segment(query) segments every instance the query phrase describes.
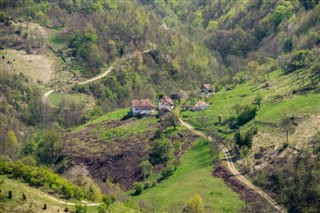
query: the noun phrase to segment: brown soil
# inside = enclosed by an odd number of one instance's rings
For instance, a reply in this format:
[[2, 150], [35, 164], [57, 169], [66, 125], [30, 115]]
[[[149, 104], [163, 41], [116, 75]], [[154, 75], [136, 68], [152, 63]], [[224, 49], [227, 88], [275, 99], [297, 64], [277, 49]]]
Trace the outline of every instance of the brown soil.
[[[96, 125], [92, 125], [80, 132], [74, 132], [68, 133], [65, 137], [65, 147], [63, 153], [64, 158], [62, 162], [59, 163], [62, 172], [67, 170], [75, 165], [81, 164], [85, 165], [93, 178], [100, 181], [108, 179], [115, 183], [119, 184], [124, 189], [130, 189], [135, 181], [142, 181], [143, 175], [140, 166], [139, 166], [142, 161], [148, 159], [153, 147], [152, 141], [156, 133], [157, 128], [159, 128], [161, 124], [152, 124], [153, 127], [140, 134], [127, 135], [124, 137], [113, 137], [107, 140], [99, 139], [96, 133], [98, 128], [105, 128], [112, 129], [120, 126], [133, 125], [134, 120], [129, 119], [124, 121], [116, 121], [106, 122]], [[175, 154], [178, 159], [186, 148], [187, 149], [195, 139], [190, 131], [183, 131], [178, 134], [175, 134], [169, 138], [172, 141], [183, 141], [182, 150], [181, 152]], [[163, 166], [159, 165], [161, 169]]]
[[260, 196], [257, 192], [238, 181], [234, 175], [233, 175], [219, 163], [215, 168], [213, 172], [213, 176], [217, 177], [222, 178], [227, 185], [240, 195], [242, 200], [246, 201], [246, 207], [242, 210], [245, 212], [279, 212], [276, 210], [271, 206], [269, 204], [265, 199]]

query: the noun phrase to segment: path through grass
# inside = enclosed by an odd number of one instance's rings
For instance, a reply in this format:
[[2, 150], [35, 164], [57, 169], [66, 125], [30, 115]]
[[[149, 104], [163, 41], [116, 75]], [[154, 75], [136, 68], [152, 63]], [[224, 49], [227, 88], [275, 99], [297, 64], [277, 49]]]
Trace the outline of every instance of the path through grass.
[[181, 159], [181, 164], [175, 172], [173, 176], [152, 188], [143, 191], [140, 196], [134, 198], [138, 200], [143, 200], [149, 207], [151, 212], [161, 212], [165, 211], [170, 212], [180, 212], [190, 197], [197, 193], [200, 194], [203, 199], [207, 212], [239, 212], [244, 205], [243, 201], [241, 201], [239, 195], [225, 185], [222, 179], [214, 178], [212, 175], [212, 159], [209, 153], [209, 149], [204, 139], [200, 139], [195, 143], [194, 147], [190, 148]]

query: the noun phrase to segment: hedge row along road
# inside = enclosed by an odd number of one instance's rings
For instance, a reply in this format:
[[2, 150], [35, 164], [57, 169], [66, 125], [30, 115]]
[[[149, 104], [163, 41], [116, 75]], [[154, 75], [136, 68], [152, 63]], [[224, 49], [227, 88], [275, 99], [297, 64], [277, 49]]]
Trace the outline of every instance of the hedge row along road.
[[[249, 181], [242, 175], [239, 172], [235, 167], [231, 156], [229, 152], [225, 146], [221, 144], [219, 144], [219, 146], [225, 156], [229, 171], [241, 182], [258, 193], [260, 195], [266, 199], [274, 208], [280, 212], [286, 212], [283, 208], [276, 203], [270, 196], [259, 188], [254, 185]], [[207, 138], [208, 140], [213, 141], [213, 139], [202, 132], [194, 129], [191, 125], [185, 122], [179, 117], [179, 120], [181, 124], [187, 128], [200, 136]]]

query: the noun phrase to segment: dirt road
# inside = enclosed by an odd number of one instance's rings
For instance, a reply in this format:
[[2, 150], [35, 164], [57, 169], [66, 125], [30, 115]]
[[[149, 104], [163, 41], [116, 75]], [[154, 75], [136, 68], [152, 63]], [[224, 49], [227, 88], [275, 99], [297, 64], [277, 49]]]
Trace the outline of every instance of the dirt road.
[[[85, 81], [76, 84], [83, 85], [97, 80], [98, 80], [106, 76], [111, 72], [114, 67], [115, 66], [110, 66], [106, 71], [99, 75], [91, 79], [89, 79]], [[48, 98], [50, 95], [51, 94], [57, 90], [58, 89], [53, 89], [44, 93], [41, 99], [43, 104], [47, 104], [48, 102]], [[117, 62], [123, 62], [121, 61], [127, 60], [135, 56], [136, 56], [137, 52], [133, 52], [135, 53], [129, 54], [125, 56]], [[142, 54], [145, 54], [151, 52], [155, 48], [154, 46], [156, 45], [151, 44], [152, 47], [146, 50], [142, 51]], [[76, 83], [75, 83], [71, 85], [68, 85], [68, 87], [75, 85]]]
[[[111, 67], [101, 74], [91, 79], [89, 79], [85, 81], [78, 83], [79, 85], [83, 85], [97, 80], [102, 78], [109, 74], [112, 71], [113, 67], [112, 65]], [[47, 92], [43, 94], [42, 99], [41, 99], [43, 104], [47, 104], [48, 98], [49, 97], [51, 93], [55, 92], [58, 89], [53, 89], [49, 91], [47, 91]], [[73, 85], [68, 85], [71, 86]]]
[[84, 201], [81, 201], [81, 203], [77, 203], [67, 202], [60, 200], [54, 197], [43, 193], [44, 196], [58, 203], [71, 206], [75, 206], [80, 204], [88, 206], [88, 207], [93, 206], [99, 206], [102, 204], [100, 203], [92, 203]]
[[[225, 155], [227, 164], [230, 171], [238, 180], [247, 186], [255, 191], [267, 200], [274, 208], [280, 212], [286, 212], [283, 208], [276, 203], [270, 196], [260, 189], [247, 180], [244, 176], [243, 177], [235, 167], [231, 156], [229, 152], [225, 146], [221, 144], [219, 145], [224, 155]], [[204, 133], [194, 129], [191, 125], [185, 122], [179, 117], [179, 120], [183, 126], [184, 126], [195, 133], [203, 137], [206, 137], [207, 139], [212, 141], [213, 139], [210, 137], [204, 134]]]

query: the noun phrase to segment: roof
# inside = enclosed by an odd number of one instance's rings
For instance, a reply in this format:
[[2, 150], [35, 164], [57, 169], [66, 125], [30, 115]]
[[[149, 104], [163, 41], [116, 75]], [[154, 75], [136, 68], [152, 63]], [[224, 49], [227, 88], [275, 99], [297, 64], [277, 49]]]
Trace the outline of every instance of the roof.
[[173, 100], [169, 97], [167, 96], [165, 96], [159, 101], [165, 105], [166, 104], [170, 104], [172, 107], [174, 104]]
[[212, 85], [210, 84], [203, 84], [203, 87], [209, 91], [212, 91], [213, 89]]
[[209, 105], [203, 101], [198, 101], [192, 108], [192, 110], [195, 110], [202, 107], [209, 107]]
[[166, 108], [161, 108], [159, 111], [160, 114], [164, 114], [168, 112], [169, 112], [171, 111]]
[[131, 107], [134, 108], [140, 108], [142, 110], [151, 110], [153, 106], [151, 101], [148, 99], [141, 99], [139, 100], [135, 99], [131, 101]]

